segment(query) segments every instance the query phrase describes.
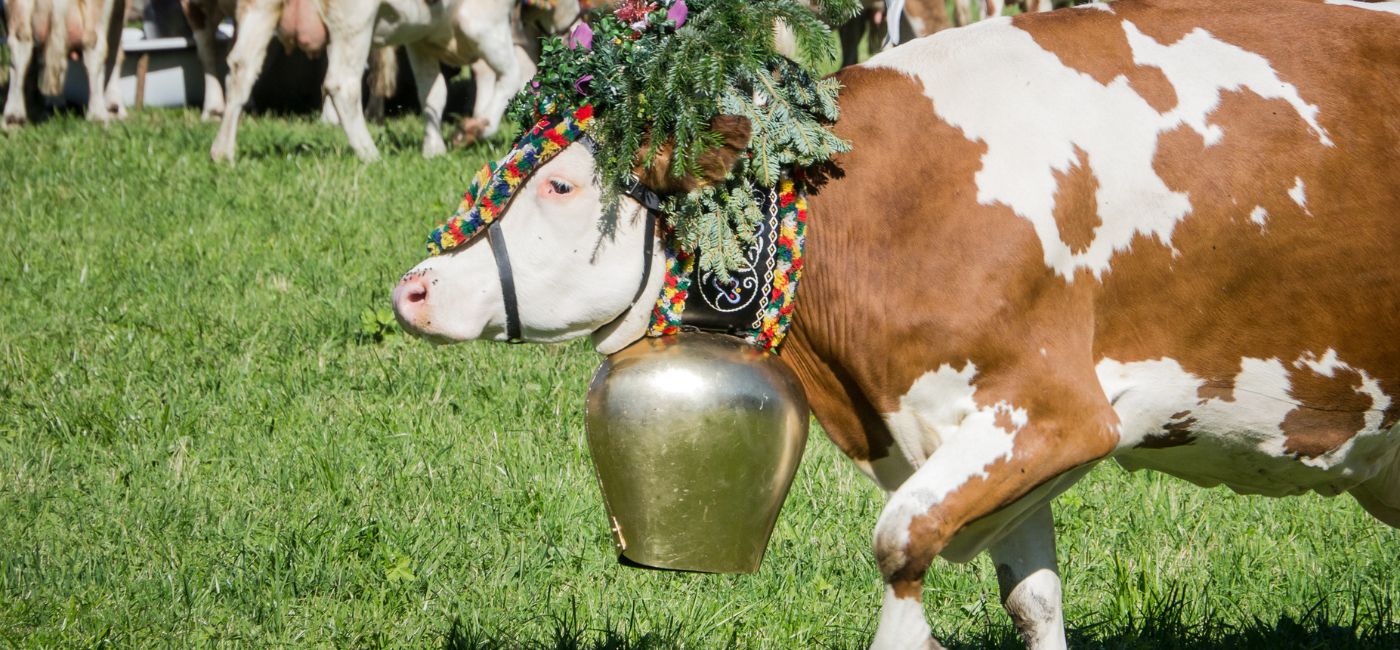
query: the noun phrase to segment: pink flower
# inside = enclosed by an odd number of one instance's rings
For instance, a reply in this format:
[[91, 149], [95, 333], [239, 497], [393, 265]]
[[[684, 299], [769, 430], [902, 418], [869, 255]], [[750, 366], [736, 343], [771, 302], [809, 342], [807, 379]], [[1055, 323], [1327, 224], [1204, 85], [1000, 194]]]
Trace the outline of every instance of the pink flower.
[[583, 95], [588, 95], [590, 88], [589, 83], [593, 80], [594, 76], [591, 74], [586, 74], [576, 81], [573, 86], [576, 91]]
[[688, 7], [685, 0], [675, 0], [669, 8], [666, 16], [667, 20], [674, 22], [675, 28], [680, 28], [686, 21], [688, 17]]
[[587, 50], [591, 49], [594, 32], [587, 23], [581, 22], [565, 37], [565, 45], [571, 49], [576, 49], [581, 48]]

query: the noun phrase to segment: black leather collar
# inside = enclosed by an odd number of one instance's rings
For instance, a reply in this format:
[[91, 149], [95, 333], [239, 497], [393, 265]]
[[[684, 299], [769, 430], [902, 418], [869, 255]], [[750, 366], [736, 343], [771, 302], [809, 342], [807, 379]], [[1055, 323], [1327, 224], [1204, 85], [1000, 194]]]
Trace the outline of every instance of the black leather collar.
[[727, 334], [742, 337], [748, 336], [751, 331], [762, 329], [762, 312], [770, 303], [777, 262], [775, 257], [780, 222], [778, 198], [775, 189], [755, 189], [755, 194], [763, 216], [755, 230], [753, 239], [744, 253], [740, 267], [732, 271], [728, 280], [721, 280], [715, 273], [703, 272], [698, 259], [694, 267], [685, 307], [681, 314], [681, 328]]

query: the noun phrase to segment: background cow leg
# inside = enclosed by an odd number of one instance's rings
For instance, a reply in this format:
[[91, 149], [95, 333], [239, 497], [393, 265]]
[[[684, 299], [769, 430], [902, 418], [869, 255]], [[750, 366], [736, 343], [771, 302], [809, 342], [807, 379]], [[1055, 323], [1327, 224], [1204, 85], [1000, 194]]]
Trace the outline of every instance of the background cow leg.
[[115, 0], [99, 0], [85, 17], [84, 34], [86, 42], [82, 50], [82, 58], [88, 81], [89, 91], [86, 119], [96, 122], [108, 122], [112, 117], [107, 104], [107, 94], [106, 90], [108, 46], [107, 20], [116, 20], [120, 26], [121, 17], [112, 17]]
[[996, 569], [1001, 599], [1029, 650], [1059, 650], [1067, 647], [1063, 621], [1061, 581], [1058, 576], [1053, 517], [1050, 506], [1047, 502], [1016, 528], [988, 549]]
[[1001, 16], [1005, 8], [1005, 0], [985, 0], [983, 7], [983, 11], [982, 20]]
[[193, 29], [193, 37], [203, 73], [204, 91], [201, 120], [211, 121], [224, 115], [225, 103], [222, 82], [218, 74], [218, 54], [215, 36], [218, 24], [224, 18], [218, 13], [217, 1], [201, 2], [197, 0], [191, 0], [181, 4]]
[[[867, 24], [870, 20], [870, 10], [862, 10], [859, 14], [842, 24], [838, 29], [838, 33], [841, 49], [842, 67], [852, 66], [859, 61], [859, 44], [866, 31]], [[872, 40], [869, 46], [872, 53], [879, 51], [881, 44]]]
[[954, 26], [962, 26], [970, 24], [972, 20], [971, 12], [972, 0], [954, 0]]
[[114, 0], [108, 18], [107, 42], [109, 46], [109, 53], [105, 62], [106, 81], [105, 100], [109, 112], [118, 119], [124, 119], [128, 116], [123, 102], [120, 86], [120, 72], [125, 54], [120, 41], [128, 3], [124, 0]]
[[9, 12], [7, 42], [10, 52], [10, 83], [3, 115], [0, 126], [7, 128], [18, 126], [27, 122], [26, 99], [24, 95], [25, 78], [32, 59], [34, 44], [32, 30], [30, 22], [33, 10], [33, 0], [6, 0]]
[[441, 132], [442, 114], [446, 103], [447, 89], [437, 58], [417, 45], [409, 45], [406, 49], [417, 89], [425, 125], [425, 133], [421, 151], [425, 158], [431, 158], [445, 153], [446, 149]]
[[237, 19], [238, 30], [237, 37], [228, 57], [228, 72], [226, 84], [227, 98], [224, 115], [210, 153], [213, 161], [231, 161], [235, 159], [238, 123], [242, 109], [248, 100], [254, 83], [261, 69], [269, 42], [273, 35], [282, 7], [280, 0], [240, 0]]
[[489, 96], [479, 97], [486, 90], [480, 82], [476, 87], [479, 98], [473, 120], [481, 131], [481, 137], [489, 138], [498, 131], [508, 102], [523, 86], [526, 80], [524, 67], [519, 60], [522, 54], [514, 43], [510, 19], [512, 2], [496, 2], [487, 8], [464, 2], [455, 19], [459, 37], [475, 44], [483, 60], [496, 76], [489, 89]]
[[364, 162], [378, 161], [379, 154], [366, 124], [361, 103], [361, 91], [362, 77], [371, 46], [373, 18], [372, 14], [366, 21], [327, 21], [330, 28], [336, 30], [338, 24], [363, 25], [362, 29], [356, 29], [351, 33], [343, 33], [348, 30], [332, 31], [327, 49], [328, 63], [324, 84], [325, 93], [332, 99], [341, 124], [352, 148]]
[[323, 96], [323, 103], [320, 117], [320, 121], [325, 124], [340, 125], [340, 120], [339, 115], [336, 110], [332, 98], [328, 95]]

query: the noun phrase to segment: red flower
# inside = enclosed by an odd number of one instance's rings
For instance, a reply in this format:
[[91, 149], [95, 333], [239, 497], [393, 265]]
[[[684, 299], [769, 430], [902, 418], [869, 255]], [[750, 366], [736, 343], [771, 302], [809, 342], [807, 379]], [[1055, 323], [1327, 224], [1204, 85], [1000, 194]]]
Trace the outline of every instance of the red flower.
[[632, 24], [645, 20], [649, 14], [657, 9], [657, 4], [654, 2], [649, 2], [645, 0], [624, 0], [618, 7], [614, 14], [625, 23]]

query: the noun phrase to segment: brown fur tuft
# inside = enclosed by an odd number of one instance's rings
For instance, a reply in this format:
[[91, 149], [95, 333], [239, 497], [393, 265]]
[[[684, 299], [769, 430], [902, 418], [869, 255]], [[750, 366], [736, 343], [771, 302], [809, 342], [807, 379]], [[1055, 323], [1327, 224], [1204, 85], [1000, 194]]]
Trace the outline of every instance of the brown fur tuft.
[[668, 141], [659, 148], [649, 167], [641, 167], [649, 154], [650, 145], [644, 145], [637, 155], [638, 167], [634, 170], [643, 184], [660, 193], [684, 193], [722, 181], [726, 177], [748, 145], [752, 134], [752, 127], [748, 120], [742, 117], [729, 115], [719, 115], [712, 120], [710, 128], [721, 135], [723, 144], [700, 155], [700, 176], [686, 175], [677, 177], [672, 174], [672, 156], [673, 142]]

